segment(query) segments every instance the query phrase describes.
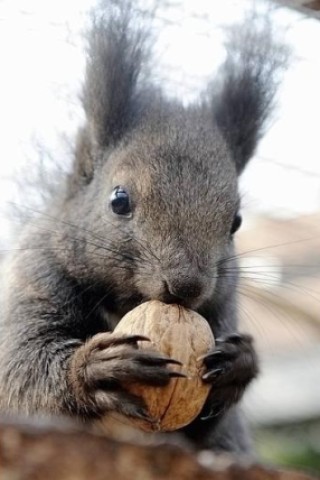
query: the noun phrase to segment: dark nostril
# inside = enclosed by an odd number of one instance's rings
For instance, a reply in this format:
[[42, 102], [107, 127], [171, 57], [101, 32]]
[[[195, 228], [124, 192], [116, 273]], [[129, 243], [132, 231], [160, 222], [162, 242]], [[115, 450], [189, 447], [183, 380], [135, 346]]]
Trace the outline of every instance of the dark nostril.
[[166, 282], [166, 287], [169, 293], [174, 296], [180, 299], [195, 298], [199, 297], [202, 292], [202, 288], [200, 284], [196, 281], [186, 280], [174, 279]]

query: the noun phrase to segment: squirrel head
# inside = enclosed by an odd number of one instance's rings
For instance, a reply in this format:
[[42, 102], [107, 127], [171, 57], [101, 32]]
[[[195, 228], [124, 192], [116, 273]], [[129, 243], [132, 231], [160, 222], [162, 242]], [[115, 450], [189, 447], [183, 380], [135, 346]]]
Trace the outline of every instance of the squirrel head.
[[233, 253], [233, 237], [241, 222], [239, 211], [238, 177], [254, 152], [272, 108], [280, 70], [286, 62], [285, 47], [274, 42], [269, 22], [255, 32], [252, 23], [234, 27], [230, 32], [227, 48], [227, 57], [216, 78], [209, 87], [206, 99], [196, 105], [186, 107], [165, 98], [162, 92], [143, 81], [149, 54], [149, 40], [145, 28], [135, 21], [135, 12], [130, 1], [122, 1], [108, 8], [101, 17], [95, 18], [90, 35], [83, 98], [86, 123], [79, 133], [72, 173], [69, 177], [66, 214], [69, 219], [76, 213], [82, 245], [73, 256], [72, 268], [76, 276], [104, 286], [108, 300], [125, 312], [143, 300], [154, 299], [181, 304], [194, 309], [200, 308], [212, 297], [222, 281], [219, 271], [220, 262]]

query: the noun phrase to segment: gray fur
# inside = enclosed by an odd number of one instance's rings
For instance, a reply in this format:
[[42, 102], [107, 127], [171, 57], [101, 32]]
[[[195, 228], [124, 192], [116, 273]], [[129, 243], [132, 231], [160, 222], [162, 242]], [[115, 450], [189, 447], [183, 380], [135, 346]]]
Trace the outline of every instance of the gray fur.
[[276, 95], [281, 77], [281, 73], [286, 66], [289, 56], [289, 50], [287, 46], [275, 41], [276, 34], [268, 16], [262, 18], [253, 14], [246, 19], [246, 25], [236, 25], [230, 28], [226, 44], [227, 52], [227, 57], [220, 71], [220, 77], [212, 84], [213, 102], [213, 111], [214, 117], [225, 137], [231, 150], [239, 172], [243, 170], [244, 166], [254, 153], [259, 140], [263, 136], [267, 122], [274, 107]]
[[[33, 414], [67, 414], [85, 421], [115, 410], [128, 415], [145, 418], [147, 414], [140, 399], [128, 395], [120, 382], [130, 374], [132, 379], [163, 386], [171, 379], [167, 361], [150, 353], [140, 358], [133, 338], [119, 338], [111, 332], [123, 315], [138, 304], [149, 299], [176, 301], [201, 313], [208, 321], [216, 337], [225, 336], [220, 345], [230, 370], [216, 379], [215, 394], [208, 401], [201, 415], [209, 416], [207, 421], [197, 419], [183, 431], [197, 446], [219, 450], [248, 451], [249, 441], [236, 412], [227, 414], [228, 408], [237, 403], [247, 385], [257, 373], [257, 361], [249, 338], [229, 336], [237, 330], [236, 299], [236, 276], [224, 275], [223, 262], [235, 268], [231, 227], [239, 206], [237, 176], [253, 152], [269, 112], [275, 89], [272, 79], [280, 64], [270, 37], [266, 49], [264, 32], [249, 51], [249, 41], [239, 44], [231, 43], [220, 88], [204, 105], [186, 107], [164, 100], [161, 93], [150, 95], [152, 89], [139, 82], [149, 54], [148, 31], [136, 21], [131, 3], [123, 0], [102, 12], [102, 16], [95, 19], [91, 35], [83, 100], [88, 123], [79, 131], [72, 172], [65, 178], [60, 191], [49, 204], [46, 211], [25, 227], [18, 244], [20, 251], [11, 255], [5, 275], [5, 295], [0, 336], [0, 407], [3, 412]], [[117, 185], [125, 186], [130, 193], [133, 210], [132, 218], [121, 218], [111, 211], [109, 200], [112, 190]], [[204, 361], [207, 369], [215, 376], [212, 351]], [[103, 364], [107, 378], [100, 379]], [[248, 60], [239, 64], [239, 58]]]

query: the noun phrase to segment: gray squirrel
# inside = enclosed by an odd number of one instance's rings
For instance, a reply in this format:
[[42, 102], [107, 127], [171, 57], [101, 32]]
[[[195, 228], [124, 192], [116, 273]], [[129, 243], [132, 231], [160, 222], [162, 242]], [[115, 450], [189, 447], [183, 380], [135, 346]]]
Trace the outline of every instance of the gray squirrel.
[[123, 315], [144, 301], [155, 299], [168, 303], [177, 303], [197, 311], [206, 318], [217, 340], [216, 346], [203, 360], [203, 381], [215, 386], [199, 417], [180, 432], [198, 448], [245, 453], [250, 451], [250, 437], [237, 404], [251, 381], [258, 374], [258, 362], [251, 337], [237, 332], [237, 263], [232, 240], [241, 223], [238, 178], [255, 151], [273, 107], [281, 70], [286, 62], [285, 48], [274, 40], [269, 24], [255, 30], [250, 23], [230, 29], [225, 61], [203, 100], [189, 106], [170, 100], [146, 78], [150, 51], [150, 37], [145, 26], [136, 20], [133, 4], [128, 0], [120, 0], [106, 5], [96, 14], [89, 37], [86, 72], [82, 98], [86, 121], [78, 134], [71, 171], [61, 181], [60, 187], [37, 220], [26, 225], [20, 235], [16, 251], [11, 254], [2, 280], [5, 284], [0, 329], [0, 411], [5, 414], [42, 415], [65, 415], [89, 423], [103, 415], [116, 412], [132, 417], [148, 419], [148, 413], [142, 400], [125, 390], [127, 380], [148, 385], [164, 386], [177, 374], [169, 368], [175, 360], [154, 352], [136, 348], [140, 337], [115, 334], [112, 330]]

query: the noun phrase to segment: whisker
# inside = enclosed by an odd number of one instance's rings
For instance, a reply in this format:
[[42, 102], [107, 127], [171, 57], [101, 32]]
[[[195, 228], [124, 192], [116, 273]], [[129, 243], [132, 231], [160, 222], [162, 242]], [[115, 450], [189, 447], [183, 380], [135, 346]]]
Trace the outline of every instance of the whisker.
[[[37, 210], [33, 208], [27, 206], [23, 206], [26, 209], [30, 210], [30, 211], [48, 219], [52, 221], [57, 222], [59, 223], [84, 232], [87, 233], [97, 240], [104, 241], [104, 239], [92, 232], [92, 231], [78, 225], [71, 222], [66, 221], [48, 214], [48, 213]], [[8, 202], [18, 208], [19, 208], [23, 207], [13, 202]]]
[[110, 294], [111, 291], [112, 293], [113, 288], [111, 287], [109, 287], [107, 291], [98, 301], [88, 313], [85, 317], [84, 320], [87, 320], [97, 309]]
[[[124, 254], [118, 250], [116, 250], [105, 245], [100, 245], [93, 242], [87, 239], [78, 238], [73, 236], [69, 236], [68, 238], [78, 242], [85, 243], [98, 249], [104, 250], [110, 253], [116, 254], [119, 260], [125, 259], [131, 261], [139, 261], [138, 257], [133, 257], [128, 254]], [[47, 232], [48, 233], [59, 234], [59, 231], [50, 229], [39, 225], [35, 222], [30, 222], [30, 226], [31, 225], [41, 231]], [[109, 258], [104, 255], [100, 255], [95, 252], [90, 252], [102, 258]], [[73, 252], [73, 249], [63, 249], [61, 250], [69, 251]]]
[[[255, 302], [269, 312], [280, 321], [282, 325], [286, 330], [289, 335], [294, 338], [296, 342], [301, 344], [301, 338], [304, 334], [304, 329], [302, 325], [295, 319], [295, 330], [291, 329], [288, 323], [284, 322], [284, 318], [289, 318], [291, 325], [293, 321], [291, 314], [289, 314], [284, 306], [277, 304], [270, 303], [270, 301], [262, 294], [266, 292], [260, 292], [254, 289], [253, 285], [245, 285], [241, 284], [236, 287], [239, 295], [244, 296], [250, 300]], [[254, 324], [261, 330], [262, 323], [254, 320]], [[296, 311], [295, 307], [296, 307], [293, 303], [289, 301], [290, 308]], [[272, 294], [282, 301], [282, 297], [280, 295], [276, 295], [273, 291]], [[240, 312], [243, 306], [240, 302]], [[297, 326], [299, 331], [301, 332], [296, 334], [297, 330]], [[266, 327], [266, 333], [268, 330]], [[281, 307], [279, 311], [279, 306]], [[272, 292], [267, 293], [269, 294]]]
[[[151, 247], [149, 242], [145, 242], [145, 244], [140, 240], [139, 240], [136, 238], [131, 238], [130, 236], [129, 240], [131, 240], [138, 245], [139, 245], [144, 252], [153, 257], [158, 261], [156, 262], [160, 262], [160, 260], [155, 254]], [[116, 225], [116, 228], [121, 231], [123, 232], [121, 233], [127, 234], [127, 233], [120, 225]], [[103, 218], [103, 222], [106, 224], [108, 224], [114, 226], [113, 223], [105, 218]]]
[[218, 261], [217, 263], [226, 262], [239, 258], [252, 253], [268, 250], [269, 249], [292, 245], [300, 243], [314, 240], [319, 239], [320, 235], [310, 237], [306, 238], [297, 240], [294, 240], [278, 244], [274, 244], [245, 251], [231, 256], [225, 257]]
[[228, 271], [248, 270], [252, 269], [257, 268], [265, 269], [269, 271], [269, 269], [273, 268], [278, 269], [276, 268], [286, 269], [293, 268], [310, 269], [308, 268], [318, 270], [320, 266], [320, 264], [307, 265], [301, 264], [285, 264], [281, 263], [277, 264], [272, 264], [266, 263], [263, 265], [249, 265], [227, 266], [222, 265], [224, 266], [222, 268]]
[[[68, 237], [72, 240], [75, 240], [81, 242], [85, 242], [92, 246], [110, 251], [119, 255], [123, 258], [130, 260], [141, 261], [141, 257], [133, 257], [123, 253], [116, 250], [112, 250], [106, 245], [105, 240], [95, 234], [91, 231], [70, 222], [64, 221], [56, 217], [54, 217], [44, 212], [41, 212], [37, 210], [29, 208], [31, 211], [38, 214], [43, 216], [52, 222], [60, 223], [68, 226], [72, 228], [80, 230], [90, 234], [94, 238], [103, 242], [102, 244], [97, 244], [87, 239], [83, 239], [75, 237]], [[29, 225], [30, 224], [40, 229], [53, 233], [59, 233], [55, 231], [48, 229], [45, 230], [44, 228], [39, 226], [36, 222], [29, 221]]]
[[[238, 276], [239, 280], [253, 280], [258, 282], [263, 285], [272, 286], [276, 284], [273, 282], [278, 280], [278, 276], [265, 273], [256, 272], [253, 276], [252, 274], [249, 276], [241, 275], [241, 271]], [[315, 301], [320, 302], [320, 298], [318, 298], [312, 293], [319, 294], [320, 292], [309, 290], [304, 286], [294, 283], [288, 280], [280, 284], [281, 288], [288, 289], [291, 287], [296, 291], [302, 291]], [[229, 278], [233, 278], [232, 276], [223, 274], [221, 277]], [[267, 281], [270, 280], [270, 282]]]

